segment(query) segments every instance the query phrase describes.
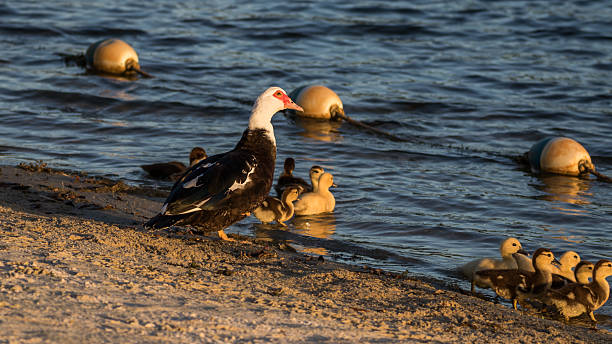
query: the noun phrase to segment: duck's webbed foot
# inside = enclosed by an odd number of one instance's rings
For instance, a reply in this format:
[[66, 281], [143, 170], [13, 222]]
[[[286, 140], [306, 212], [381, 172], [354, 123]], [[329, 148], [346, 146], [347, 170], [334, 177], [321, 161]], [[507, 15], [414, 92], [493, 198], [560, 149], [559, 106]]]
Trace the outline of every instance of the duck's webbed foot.
[[220, 239], [226, 241], [235, 241], [235, 239], [231, 238], [230, 239], [224, 231], [225, 230], [219, 230], [217, 233]]

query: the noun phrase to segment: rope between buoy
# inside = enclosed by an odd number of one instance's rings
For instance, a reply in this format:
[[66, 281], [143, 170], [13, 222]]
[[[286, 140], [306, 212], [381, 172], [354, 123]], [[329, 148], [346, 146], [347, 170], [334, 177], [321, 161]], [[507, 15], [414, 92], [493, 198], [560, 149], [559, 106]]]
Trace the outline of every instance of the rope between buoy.
[[598, 180], [610, 183], [612, 183], [612, 178], [609, 177], [602, 174], [595, 170], [594, 166], [591, 164], [585, 161], [580, 161], [579, 165], [579, 169], [581, 171], [579, 172], [590, 173], [596, 176]]
[[600, 173], [593, 169], [589, 169], [588, 172], [596, 176], [598, 180], [610, 183], [612, 183], [612, 178], [604, 175]]
[[375, 133], [387, 137], [393, 141], [404, 142], [410, 141], [409, 140], [402, 138], [382, 130], [375, 128], [360, 121], [353, 119], [346, 115], [342, 109], [336, 108], [331, 111], [333, 115], [332, 119], [337, 120], [341, 119], [353, 125], [366, 129]]
[[141, 70], [140, 68], [133, 68], [131, 69], [138, 73], [144, 77], [148, 78], [152, 78], [154, 77], [150, 74]]

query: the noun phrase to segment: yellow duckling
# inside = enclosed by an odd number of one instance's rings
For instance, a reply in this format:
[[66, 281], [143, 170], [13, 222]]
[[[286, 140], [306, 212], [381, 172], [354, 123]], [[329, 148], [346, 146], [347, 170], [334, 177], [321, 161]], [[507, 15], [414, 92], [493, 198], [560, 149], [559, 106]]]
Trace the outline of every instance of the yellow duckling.
[[312, 187], [312, 192], [318, 192], [319, 184], [319, 180], [321, 176], [324, 172], [323, 168], [317, 165], [313, 165], [310, 170], [309, 173], [310, 178]]
[[270, 223], [275, 221], [279, 224], [285, 226], [284, 222], [290, 219], [294, 214], [294, 207], [293, 202], [299, 197], [299, 186], [289, 186], [284, 191], [280, 200], [277, 198], [269, 196], [264, 200], [260, 206], [253, 211], [255, 217], [264, 223]]
[[580, 262], [581, 258], [576, 252], [572, 251], [568, 251], [563, 254], [559, 260], [560, 262], [560, 267], [553, 266], [553, 271], [552, 269], [553, 274], [559, 275], [573, 282], [576, 282], [574, 270], [571, 269], [575, 268]]
[[316, 186], [313, 183], [313, 189], [317, 191], [302, 194], [295, 204], [295, 215], [312, 215], [321, 213], [332, 212], [335, 207], [335, 199], [333, 195], [329, 190], [330, 187], [334, 187], [336, 186], [333, 181], [333, 176], [329, 173], [323, 173], [320, 177]]

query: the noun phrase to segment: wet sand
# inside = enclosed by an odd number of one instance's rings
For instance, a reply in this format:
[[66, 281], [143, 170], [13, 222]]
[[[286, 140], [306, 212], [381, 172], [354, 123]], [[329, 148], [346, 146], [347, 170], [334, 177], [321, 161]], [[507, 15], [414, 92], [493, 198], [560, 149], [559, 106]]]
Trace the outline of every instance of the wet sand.
[[224, 242], [213, 237], [196, 236], [185, 230], [163, 231], [144, 231], [141, 224], [158, 211], [164, 198], [163, 192], [133, 188], [120, 182], [91, 178], [83, 174], [52, 171], [41, 165], [31, 165], [24, 168], [0, 165], [0, 343], [163, 342], [295, 342], [299, 343], [408, 342], [484, 342], [611, 343], [612, 335], [609, 331], [567, 324], [510, 309], [507, 304], [495, 304], [435, 281], [421, 281], [411, 277], [358, 266], [345, 265], [294, 252], [287, 243], [234, 236], [237, 242]]

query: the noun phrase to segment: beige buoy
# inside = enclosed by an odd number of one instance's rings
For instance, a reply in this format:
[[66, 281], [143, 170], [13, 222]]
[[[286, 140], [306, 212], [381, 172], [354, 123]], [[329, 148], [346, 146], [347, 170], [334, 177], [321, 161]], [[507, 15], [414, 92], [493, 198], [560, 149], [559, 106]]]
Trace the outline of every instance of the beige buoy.
[[540, 141], [533, 145], [528, 154], [528, 156], [532, 171], [577, 176], [595, 169], [591, 161], [590, 155], [584, 147], [573, 139], [562, 137], [556, 137], [552, 138], [547, 138]]
[[152, 76], [141, 70], [137, 53], [130, 45], [119, 39], [105, 39], [92, 44], [87, 50], [85, 55], [87, 68], [97, 71], [116, 75], [125, 74], [138, 73], [149, 78]]
[[299, 105], [303, 108], [303, 111], [294, 111], [299, 117], [323, 120], [345, 121], [353, 125], [386, 137], [394, 141], [408, 141], [392, 134], [376, 128], [357, 120], [355, 120], [345, 114], [342, 101], [336, 93], [327, 87], [319, 85], [313, 85], [309, 86], [302, 86], [292, 91], [289, 95]]
[[312, 118], [329, 120], [332, 119], [336, 119], [340, 114], [344, 115], [343, 105], [339, 96], [334, 91], [324, 86], [316, 85], [301, 87], [291, 92], [290, 96], [296, 103], [302, 107], [304, 111], [296, 111], [297, 116]]

